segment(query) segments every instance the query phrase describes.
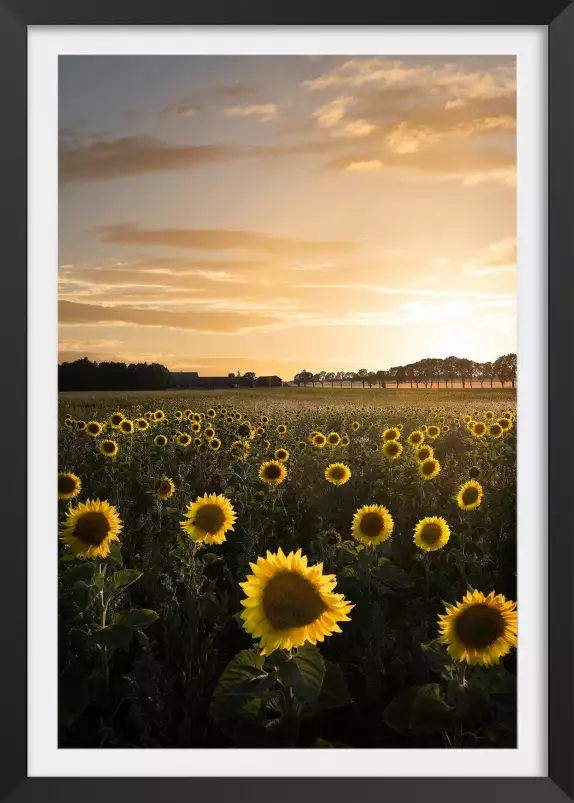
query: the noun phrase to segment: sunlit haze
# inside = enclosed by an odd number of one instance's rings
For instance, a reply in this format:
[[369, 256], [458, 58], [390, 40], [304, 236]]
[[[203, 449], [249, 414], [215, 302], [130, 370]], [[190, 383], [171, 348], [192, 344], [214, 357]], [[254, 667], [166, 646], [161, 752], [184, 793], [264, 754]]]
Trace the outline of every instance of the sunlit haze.
[[516, 350], [516, 110], [514, 57], [390, 57], [357, 58], [324, 56], [68, 57], [60, 58], [60, 196], [59, 283], [60, 361], [87, 356], [95, 360], [158, 361], [172, 370], [194, 370], [206, 376], [249, 371], [291, 378], [297, 371], [384, 369], [430, 357], [460, 356], [483, 362]]

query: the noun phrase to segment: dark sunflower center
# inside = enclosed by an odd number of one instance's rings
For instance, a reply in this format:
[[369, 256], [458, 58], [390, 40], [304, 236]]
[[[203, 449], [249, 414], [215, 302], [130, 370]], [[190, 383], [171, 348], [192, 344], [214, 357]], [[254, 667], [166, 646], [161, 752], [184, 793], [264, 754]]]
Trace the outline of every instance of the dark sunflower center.
[[164, 445], [165, 443], [165, 438], [160, 436], [158, 439], [157, 443], [161, 445]]
[[336, 466], [331, 469], [330, 475], [332, 479], [339, 480], [343, 479], [346, 475], [345, 469], [341, 466]]
[[112, 422], [114, 425], [118, 425], [122, 420], [122, 417], [116, 414], [112, 416]]
[[398, 453], [398, 446], [399, 445], [392, 441], [387, 444], [386, 450], [389, 455], [394, 455]]
[[384, 529], [384, 518], [377, 512], [368, 512], [363, 517], [361, 521], [361, 531], [366, 537], [373, 538], [379, 536]]
[[278, 454], [278, 458], [282, 460], [283, 459], [286, 457], [286, 453], [282, 450], [279, 450]]
[[413, 434], [411, 440], [415, 443], [419, 443], [421, 440], [421, 435], [419, 434]]
[[462, 644], [467, 648], [482, 649], [487, 647], [494, 643], [505, 631], [505, 621], [500, 611], [485, 604], [478, 604], [470, 607], [457, 616], [454, 625], [455, 633]]
[[122, 430], [129, 432], [131, 430], [131, 426], [129, 423], [125, 422], [121, 425]]
[[465, 505], [472, 504], [476, 502], [479, 496], [478, 488], [472, 486], [467, 488], [463, 491], [462, 500]]
[[209, 504], [201, 507], [198, 511], [195, 517], [194, 524], [207, 533], [214, 534], [218, 532], [225, 522], [225, 515], [223, 511], [218, 505]]
[[315, 438], [315, 442], [320, 445], [323, 443], [324, 443], [324, 438], [323, 438], [319, 436]]
[[271, 465], [266, 466], [264, 473], [266, 478], [274, 480], [279, 478], [282, 472], [280, 467], [274, 464], [269, 464]]
[[171, 491], [171, 486], [167, 481], [163, 481], [159, 484], [158, 488], [158, 492], [162, 495], [165, 495]]
[[94, 511], [83, 514], [78, 520], [74, 530], [74, 535], [80, 539], [85, 544], [98, 546], [104, 541], [110, 529], [108, 521], [106, 517], [103, 513]]
[[396, 439], [396, 436], [397, 434], [395, 430], [391, 430], [387, 433], [386, 438], [386, 440], [392, 440]]
[[434, 544], [438, 542], [441, 536], [441, 528], [436, 522], [430, 522], [425, 524], [421, 531], [420, 535], [421, 539], [427, 544]]
[[66, 493], [64, 494], [72, 493], [76, 487], [76, 483], [74, 479], [68, 476], [58, 477], [58, 489], [59, 493]]
[[327, 607], [311, 582], [294, 572], [285, 571], [277, 574], [269, 581], [263, 593], [262, 603], [265, 615], [275, 630], [282, 630], [297, 627], [303, 627], [312, 623], [326, 611]]
[[478, 433], [483, 433], [485, 429], [485, 428], [484, 424], [480, 423], [477, 423], [475, 426], [475, 431]]
[[434, 470], [434, 463], [430, 460], [428, 460], [424, 462], [422, 466], [422, 470], [423, 474], [428, 475], [432, 474]]
[[90, 433], [94, 433], [94, 434], [99, 432], [99, 426], [94, 424], [88, 426], [88, 431], [89, 429]]
[[115, 447], [114, 443], [107, 441], [103, 443], [103, 450], [108, 453], [113, 453], [115, 449]]
[[493, 424], [491, 427], [491, 433], [494, 435], [499, 435], [502, 430], [500, 426], [496, 424]]

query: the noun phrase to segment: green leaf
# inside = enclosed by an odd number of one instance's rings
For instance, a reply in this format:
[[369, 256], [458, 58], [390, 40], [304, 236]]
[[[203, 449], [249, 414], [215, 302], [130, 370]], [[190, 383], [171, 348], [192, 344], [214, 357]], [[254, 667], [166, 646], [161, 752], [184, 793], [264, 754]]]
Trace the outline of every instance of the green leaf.
[[113, 542], [110, 546], [110, 551], [106, 559], [106, 563], [112, 563], [120, 566], [121, 568], [123, 565], [123, 559], [121, 551], [121, 546], [119, 542]]
[[383, 713], [384, 720], [388, 727], [404, 735], [408, 734], [411, 726], [411, 712], [414, 700], [419, 689], [419, 686], [414, 686], [398, 693], [386, 707]]
[[63, 575], [64, 582], [71, 584], [78, 581], [82, 581], [89, 585], [93, 583], [94, 577], [97, 570], [97, 567], [95, 563], [91, 561], [84, 561], [73, 566]]
[[438, 731], [443, 732], [448, 729], [451, 718], [451, 707], [445, 703], [439, 684], [431, 683], [419, 688], [414, 698], [412, 707], [410, 724], [413, 729], [426, 732]]
[[319, 706], [324, 709], [332, 709], [341, 707], [349, 704], [353, 702], [348, 689], [344, 674], [339, 666], [329, 661], [325, 661], [325, 673], [321, 690], [318, 699]]
[[126, 588], [138, 580], [143, 576], [142, 572], [132, 569], [124, 569], [111, 574], [110, 583], [113, 589], [117, 590]]
[[310, 746], [312, 748], [317, 748], [321, 749], [330, 748], [335, 748], [334, 744], [326, 740], [321, 738], [317, 738]]
[[273, 667], [277, 667], [284, 663], [290, 659], [287, 653], [283, 649], [278, 649], [269, 655], [265, 657], [265, 663]]
[[133, 634], [133, 629], [119, 624], [113, 624], [96, 631], [93, 631], [90, 635], [90, 642], [95, 645], [125, 649], [129, 648]]
[[321, 654], [316, 645], [306, 644], [299, 648], [291, 660], [282, 664], [279, 669], [280, 676], [284, 683], [292, 688], [296, 696], [303, 701], [311, 704], [315, 703], [321, 690], [325, 673], [325, 664]]
[[77, 581], [72, 585], [73, 598], [76, 605], [83, 610], [87, 609], [97, 595], [98, 591], [96, 587], [89, 585], [83, 581]]
[[413, 586], [413, 580], [406, 572], [386, 558], [379, 562], [380, 565], [373, 569], [372, 574], [376, 579], [384, 585], [393, 590], [404, 590]]
[[76, 560], [76, 556], [72, 553], [67, 553], [63, 554], [59, 559], [59, 561], [63, 563], [72, 562]]
[[221, 556], [214, 553], [205, 553], [203, 556], [203, 561], [205, 565], [211, 565], [222, 560]]
[[159, 618], [158, 612], [148, 609], [134, 609], [125, 611], [118, 611], [113, 614], [113, 623], [127, 627], [138, 629], [143, 629]]
[[105, 578], [104, 574], [97, 572], [93, 577], [93, 584], [96, 588], [100, 589], [104, 588]]
[[421, 647], [427, 659], [432, 670], [439, 672], [443, 670], [447, 666], [452, 665], [453, 661], [446, 651], [446, 648], [439, 638], [427, 643], [421, 643]]
[[273, 678], [263, 670], [264, 657], [260, 655], [258, 650], [245, 650], [238, 653], [227, 666], [219, 678], [210, 707], [210, 711], [214, 720], [224, 731], [229, 723], [246, 716], [252, 718], [254, 711], [248, 704], [250, 699], [258, 696], [268, 688]]

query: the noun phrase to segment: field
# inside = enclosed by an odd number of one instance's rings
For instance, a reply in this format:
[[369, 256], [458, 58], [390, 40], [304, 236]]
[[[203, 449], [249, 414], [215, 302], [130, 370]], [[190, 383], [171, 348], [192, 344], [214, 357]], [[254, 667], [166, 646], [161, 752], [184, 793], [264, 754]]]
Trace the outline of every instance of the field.
[[[511, 607], [490, 592], [516, 601], [516, 404], [514, 391], [307, 389], [208, 392], [60, 394], [59, 471], [80, 479], [79, 494], [59, 478], [60, 513], [59, 570], [60, 747], [186, 748], [205, 747], [496, 748], [516, 745], [516, 656]], [[417, 430], [434, 453], [428, 480], [408, 436]], [[144, 419], [146, 428], [128, 434], [112, 427], [109, 417], [118, 410], [131, 422]], [[101, 506], [78, 516], [78, 502], [107, 501], [118, 513]], [[92, 436], [79, 429], [78, 422], [101, 422], [105, 430]], [[460, 488], [470, 480], [480, 493], [460, 502]], [[349, 469], [330, 472], [339, 485], [326, 480], [326, 468], [339, 462]], [[105, 439], [117, 443], [117, 455], [102, 454]], [[260, 467], [273, 460], [280, 468], [267, 470], [267, 483], [260, 476]], [[189, 506], [205, 494], [219, 495], [211, 503]], [[474, 596], [464, 609], [450, 609], [468, 593]], [[488, 429], [506, 414], [506, 429]], [[312, 432], [323, 434], [327, 442], [310, 442]], [[427, 517], [440, 518], [431, 527], [418, 524]], [[163, 420], [145, 420], [157, 411], [163, 411]], [[485, 426], [468, 428], [464, 416]], [[168, 437], [164, 447], [153, 440], [160, 434]]]

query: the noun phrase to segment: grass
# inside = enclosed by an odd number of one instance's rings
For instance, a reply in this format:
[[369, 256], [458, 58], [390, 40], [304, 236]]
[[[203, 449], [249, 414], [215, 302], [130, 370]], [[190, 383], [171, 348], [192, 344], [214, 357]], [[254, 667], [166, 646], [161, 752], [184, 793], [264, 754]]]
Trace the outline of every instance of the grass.
[[[467, 414], [481, 421], [486, 411], [515, 410], [515, 393], [507, 390], [388, 390], [285, 388], [254, 390], [67, 393], [60, 396], [60, 471], [72, 471], [82, 479], [82, 494], [70, 503], [60, 501], [62, 520], [67, 506], [88, 498], [105, 499], [117, 507], [122, 520], [121, 549], [103, 562], [75, 560], [60, 545], [60, 746], [125, 747], [328, 746], [344, 747], [509, 747], [515, 745], [515, 655], [511, 652], [497, 667], [469, 667], [451, 662], [438, 640], [437, 616], [472, 588], [516, 599], [516, 428], [499, 439], [475, 437], [453, 421]], [[325, 572], [337, 575], [337, 589], [356, 605], [341, 632], [293, 655], [289, 670], [263, 661], [239, 619], [243, 594], [239, 584], [250, 571], [249, 563], [280, 547], [286, 552], [301, 548], [311, 563], [322, 562]], [[179, 546], [180, 524], [187, 504], [205, 493], [223, 493], [232, 503], [239, 519], [223, 545], [198, 547], [189, 539]], [[169, 420], [129, 436], [106, 430], [120, 444], [117, 458], [100, 456], [96, 440], [64, 425], [64, 417], [105, 422], [116, 408], [132, 419], [161, 407]], [[213, 453], [203, 445], [180, 448], [172, 440], [177, 431], [189, 431], [189, 422], [175, 422], [175, 409], [204, 413], [217, 405], [240, 411], [243, 418], [228, 425], [221, 415], [212, 423], [223, 446]], [[394, 519], [393, 538], [373, 549], [364, 548], [350, 536], [354, 511], [366, 504], [385, 505]], [[412, 430], [438, 422], [443, 415], [450, 428], [431, 443], [442, 468], [435, 480], [422, 481], [407, 436]], [[423, 554], [413, 543], [413, 529], [424, 516], [443, 516], [452, 529], [445, 549]], [[258, 479], [258, 468], [280, 445], [289, 449], [288, 481], [274, 490]], [[484, 501], [475, 511], [461, 511], [454, 500], [459, 486], [476, 474], [484, 489]], [[385, 460], [380, 449], [382, 430], [401, 423], [404, 451], [396, 461]], [[247, 461], [232, 460], [229, 447], [236, 440], [245, 440], [263, 415], [271, 417], [264, 436], [252, 439]], [[349, 433], [349, 447], [316, 449], [309, 444], [309, 431]], [[328, 463], [342, 461], [351, 468], [351, 480], [338, 488], [327, 483], [323, 474]], [[175, 494], [161, 505], [154, 487], [164, 474], [174, 480]], [[169, 445], [160, 450], [152, 441], [159, 431], [169, 436]], [[280, 437], [275, 428], [286, 423], [287, 434]], [[107, 619], [103, 630], [101, 612], [106, 605]]]

